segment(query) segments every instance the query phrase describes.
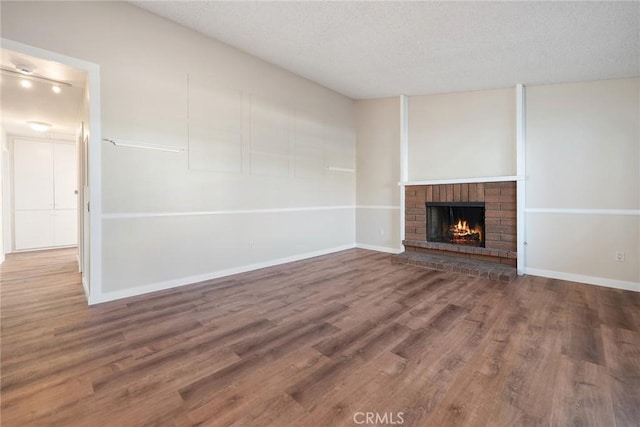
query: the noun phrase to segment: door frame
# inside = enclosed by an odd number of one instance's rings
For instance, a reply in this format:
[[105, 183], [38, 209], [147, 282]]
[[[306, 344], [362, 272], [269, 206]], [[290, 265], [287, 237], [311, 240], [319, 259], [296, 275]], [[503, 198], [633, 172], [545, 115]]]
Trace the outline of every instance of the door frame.
[[86, 298], [90, 305], [100, 301], [102, 293], [101, 281], [102, 277], [102, 239], [101, 150], [100, 68], [99, 64], [68, 56], [0, 37], [0, 47], [42, 59], [56, 62], [86, 71], [87, 77], [89, 119], [88, 128], [84, 131], [89, 137], [89, 155], [88, 164], [89, 200], [85, 200], [85, 205], [82, 210], [78, 209], [79, 223], [86, 208], [89, 212], [89, 226], [84, 228], [88, 233], [89, 246], [88, 250], [84, 250], [81, 258], [88, 256], [89, 260], [89, 274], [82, 273], [82, 280]]

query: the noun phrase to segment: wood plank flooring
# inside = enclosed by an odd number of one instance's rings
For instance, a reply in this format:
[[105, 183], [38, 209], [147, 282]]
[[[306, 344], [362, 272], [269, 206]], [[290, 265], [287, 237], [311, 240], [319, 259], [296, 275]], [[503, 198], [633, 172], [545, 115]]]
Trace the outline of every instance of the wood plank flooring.
[[387, 425], [426, 426], [516, 426], [521, 425], [640, 426], [640, 294], [536, 277], [521, 277], [508, 284], [392, 263], [390, 255], [356, 249], [93, 307], [86, 307], [73, 249], [11, 255], [0, 268], [1, 314], [1, 423], [3, 427], [33, 425], [78, 426], [192, 426], [322, 426]]

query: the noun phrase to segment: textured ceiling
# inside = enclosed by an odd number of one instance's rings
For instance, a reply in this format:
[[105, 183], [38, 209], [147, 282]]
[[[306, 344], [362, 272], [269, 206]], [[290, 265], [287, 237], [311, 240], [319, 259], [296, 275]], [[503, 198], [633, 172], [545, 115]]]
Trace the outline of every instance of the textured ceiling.
[[638, 76], [640, 72], [640, 3], [635, 2], [242, 2], [134, 1], [138, 6], [252, 54], [355, 99], [475, 90], [512, 86], [517, 83], [538, 84]]

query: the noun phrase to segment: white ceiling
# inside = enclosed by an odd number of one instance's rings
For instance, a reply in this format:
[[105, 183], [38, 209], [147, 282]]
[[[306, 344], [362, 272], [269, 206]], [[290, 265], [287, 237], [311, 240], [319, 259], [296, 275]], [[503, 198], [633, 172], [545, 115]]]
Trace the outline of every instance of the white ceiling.
[[[62, 90], [61, 94], [55, 94], [52, 90], [52, 84], [35, 79], [31, 80], [33, 87], [26, 89], [20, 85], [21, 77], [3, 73], [0, 79], [0, 102], [3, 128], [8, 134], [53, 139], [68, 139], [73, 138], [78, 127], [86, 78], [86, 72], [57, 63], [2, 49], [0, 53], [0, 64], [3, 69], [15, 70], [16, 65], [20, 64], [29, 65], [33, 70], [33, 75], [44, 77], [58, 81], [69, 83], [73, 86], [61, 86]], [[43, 121], [54, 125], [45, 133], [33, 131], [25, 121]]]
[[236, 47], [355, 99], [475, 90], [504, 87], [522, 83], [531, 85], [575, 81], [640, 76], [640, 2], [337, 2], [133, 1], [140, 7]]

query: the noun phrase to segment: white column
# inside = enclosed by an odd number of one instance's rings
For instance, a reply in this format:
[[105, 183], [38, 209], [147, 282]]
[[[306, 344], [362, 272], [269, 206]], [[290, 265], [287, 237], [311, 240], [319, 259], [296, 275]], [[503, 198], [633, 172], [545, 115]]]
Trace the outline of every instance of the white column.
[[[408, 180], [408, 97], [405, 95], [401, 95], [400, 98], [400, 176], [401, 183], [407, 182]], [[400, 229], [401, 242], [405, 237], [405, 186], [402, 184], [400, 186]]]
[[526, 187], [525, 183], [526, 177], [526, 164], [525, 160], [526, 136], [526, 101], [525, 97], [526, 93], [524, 84], [516, 84], [516, 131], [517, 181], [517, 271], [518, 275], [523, 275], [526, 263], [525, 254], [526, 241], [525, 236], [525, 213]]

